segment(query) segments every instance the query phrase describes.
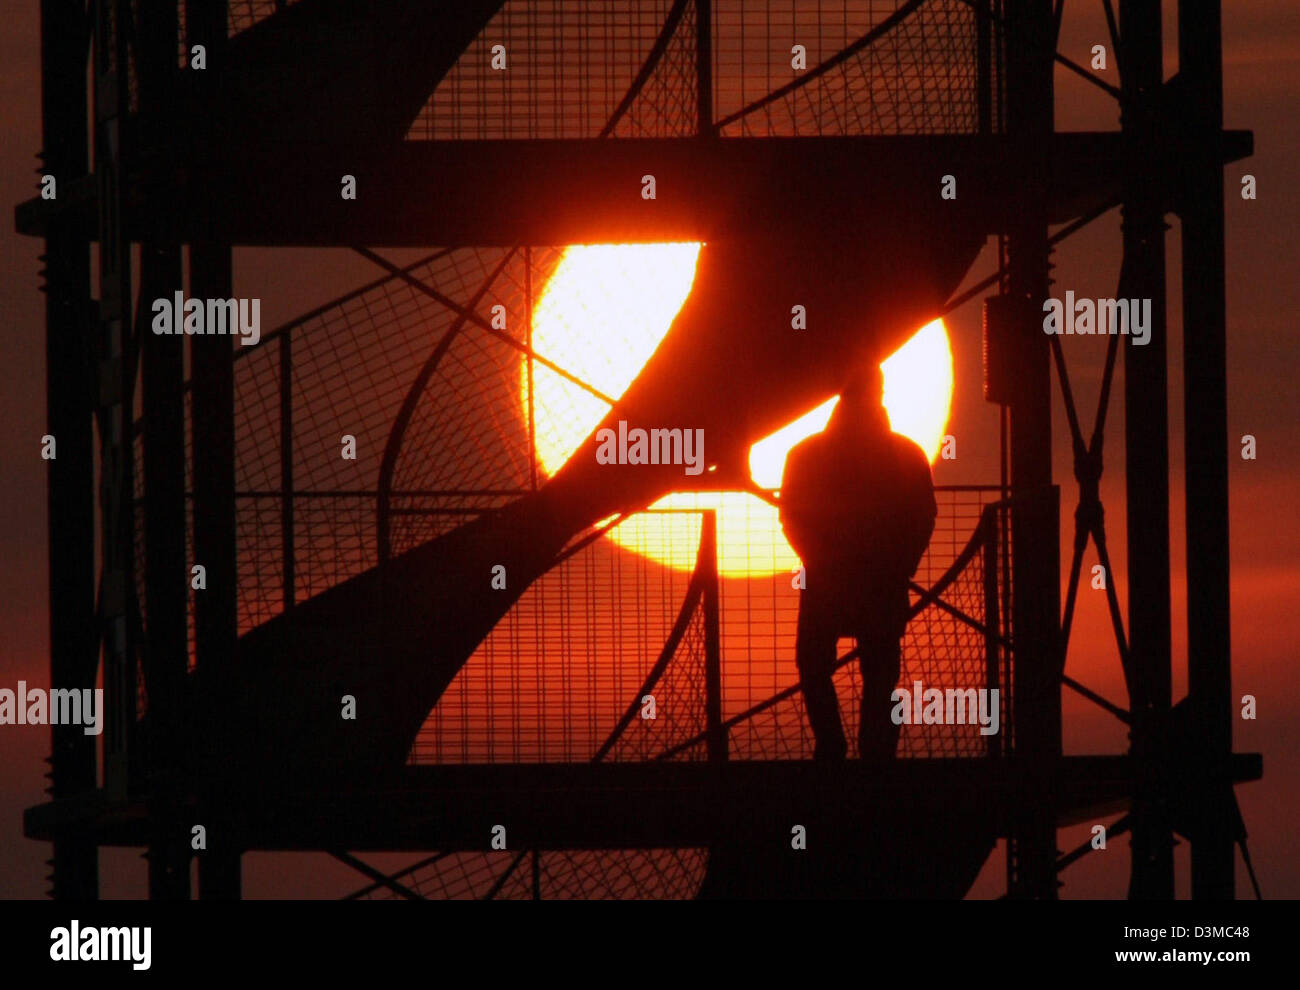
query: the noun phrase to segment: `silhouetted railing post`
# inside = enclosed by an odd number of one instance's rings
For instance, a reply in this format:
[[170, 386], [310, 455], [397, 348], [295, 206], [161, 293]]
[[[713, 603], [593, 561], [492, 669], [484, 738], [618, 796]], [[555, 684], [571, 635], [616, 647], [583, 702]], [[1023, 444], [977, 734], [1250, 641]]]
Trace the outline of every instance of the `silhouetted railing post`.
[[[999, 533], [996, 510], [985, 510], [980, 524], [983, 547], [983, 583], [986, 668], [986, 687], [992, 693], [989, 698], [997, 697], [1001, 705], [999, 636], [1000, 630], [999, 590], [999, 560], [998, 551]], [[1002, 755], [1002, 734], [1007, 728], [1004, 721], [999, 717], [999, 732], [988, 736], [988, 756], [997, 757]]]
[[720, 652], [720, 595], [717, 556], [717, 538], [716, 511], [710, 510], [702, 514], [701, 544], [698, 571], [703, 582], [703, 600], [705, 631], [705, 669], [707, 745], [708, 759], [712, 761], [725, 761], [728, 755], [727, 735], [722, 723]]
[[712, 53], [712, 19], [711, 0], [695, 0], [696, 28], [696, 70], [698, 133], [702, 136], [711, 136], [714, 132]]
[[992, 134], [993, 130], [993, 101], [992, 22], [991, 0], [980, 0], [975, 9], [976, 31], [976, 56], [978, 132], [982, 135]]
[[293, 448], [292, 365], [292, 332], [283, 332], [279, 339], [279, 388], [280, 442], [281, 524], [283, 575], [283, 608], [286, 613], [291, 610], [296, 600], [296, 595]]

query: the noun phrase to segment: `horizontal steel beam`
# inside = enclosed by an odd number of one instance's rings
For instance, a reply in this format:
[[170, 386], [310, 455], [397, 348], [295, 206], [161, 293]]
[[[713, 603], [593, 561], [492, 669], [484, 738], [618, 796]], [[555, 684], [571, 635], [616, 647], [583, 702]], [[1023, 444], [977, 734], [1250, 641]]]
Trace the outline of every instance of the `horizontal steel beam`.
[[[313, 145], [265, 147], [213, 160], [172, 148], [131, 175], [128, 223], [133, 241], [148, 237], [184, 242], [206, 235], [241, 245], [377, 246], [558, 244], [703, 240], [819, 224], [850, 234], [859, 224], [906, 223], [917, 213], [952, 212], [953, 224], [998, 232], [1020, 206], [1026, 182], [1023, 150], [1006, 137], [966, 136], [405, 142], [380, 155]], [[1053, 136], [1049, 188], [1052, 222], [1066, 222], [1118, 197], [1125, 139], [1117, 132], [1076, 132]], [[64, 217], [93, 238], [96, 212], [93, 187], [72, 181], [59, 201], [30, 200], [16, 208], [17, 230], [42, 237], [56, 217]], [[1225, 132], [1225, 161], [1251, 154], [1251, 132]], [[940, 200], [943, 176], [956, 177], [956, 200]], [[345, 174], [356, 179], [356, 200], [341, 197]], [[655, 179], [655, 199], [642, 198], [645, 175]]]
[[[484, 765], [410, 767], [381, 779], [294, 778], [295, 782], [248, 780], [238, 792], [229, 792], [229, 820], [245, 849], [487, 850], [492, 825], [506, 824], [510, 848], [586, 849], [690, 847], [751, 830], [760, 822], [793, 822], [812, 815], [827, 821], [865, 820], [875, 815], [932, 816], [978, 815], [986, 826], [1005, 831], [1033, 772], [1015, 759], [951, 759], [899, 760], [874, 768], [853, 761], [825, 766], [804, 761], [658, 762], [644, 763]], [[101, 845], [144, 845], [149, 828], [145, 804], [112, 806], [99, 794], [40, 805], [25, 812], [24, 831], [27, 838], [47, 841], [70, 830], [89, 831]], [[1134, 786], [1136, 769], [1129, 756], [1065, 757], [1051, 786], [1060, 825], [1072, 824], [1123, 806]], [[1234, 754], [1232, 768], [1235, 781], [1258, 780], [1263, 770], [1259, 754]]]

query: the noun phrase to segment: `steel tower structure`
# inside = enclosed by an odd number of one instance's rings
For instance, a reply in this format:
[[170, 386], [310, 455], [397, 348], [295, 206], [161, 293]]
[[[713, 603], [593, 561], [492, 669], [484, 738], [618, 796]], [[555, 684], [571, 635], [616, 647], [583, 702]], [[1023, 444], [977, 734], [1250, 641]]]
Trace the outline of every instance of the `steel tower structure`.
[[[461, 851], [485, 849], [484, 823], [508, 816], [524, 842], [476, 893], [542, 895], [547, 850], [709, 848], [716, 865], [704, 893], [749, 893], [725, 865], [757, 854], [722, 842], [759, 809], [777, 817], [831, 787], [843, 795], [841, 824], [878, 820], [885, 795], [925, 819], [954, 801], [990, 803], [989, 829], [1008, 841], [1008, 895], [1055, 898], [1059, 873], [1088, 850], [1059, 853], [1057, 828], [1124, 807], [1110, 834], [1132, 830], [1131, 897], [1172, 898], [1174, 833], [1191, 839], [1194, 897], [1234, 897], [1234, 846], [1245, 841], [1232, 785], [1261, 775], [1259, 756], [1232, 753], [1228, 573], [1223, 164], [1251, 153], [1250, 133], [1223, 130], [1219, 4], [1180, 0], [1178, 75], [1164, 81], [1159, 4], [1103, 0], [1122, 83], [1116, 88], [1056, 51], [1063, 0], [922, 0], [863, 4], [863, 30], [797, 77], [747, 96], [744, 42], [735, 48], [728, 25], [747, 23], [734, 4], [705, 0], [622, 4], [620, 14], [649, 28], [603, 104], [594, 77], [555, 86], [552, 122], [535, 98], [485, 94], [485, 73], [466, 64], [506, 30], [513, 3], [227, 2], [223, 0], [42, 0], [43, 173], [58, 177], [60, 196], [18, 205], [17, 229], [44, 239], [49, 432], [59, 441], [49, 472], [51, 686], [85, 688], [102, 679], [109, 701], [102, 752], [76, 727], [53, 727], [50, 801], [26, 813], [27, 836], [53, 842], [52, 896], [95, 897], [101, 844], [148, 846], [151, 897], [190, 897], [190, 824], [202, 820], [212, 838], [198, 862], [201, 897], [238, 897], [241, 852], [262, 848], [324, 849], [368, 875], [372, 890], [418, 896], [410, 877]], [[809, 210], [853, 202], [864, 186], [898, 192], [898, 205], [876, 204], [885, 233], [935, 209], [945, 172], [962, 182], [961, 229], [999, 240], [999, 270], [941, 307], [945, 313], [997, 287], [986, 307], [986, 392], [1004, 407], [1005, 480], [975, 514], [975, 535], [916, 608], [956, 608], [941, 597], [973, 559], [983, 559], [981, 614], [961, 613], [987, 644], [987, 675], [1015, 699], [1008, 744], [969, 760], [905, 760], [867, 781], [855, 766], [811, 773], [796, 760], [734, 759], [734, 731], [769, 702], [727, 718], [723, 705], [716, 535], [707, 518], [681, 610], [643, 686], [664, 683], [683, 644], [699, 639], [699, 730], [674, 739], [661, 756], [698, 751], [699, 762], [637, 759], [601, 766], [632, 720], [619, 701], [617, 729], [589, 760], [424, 767], [381, 761], [307, 767], [302, 759], [352, 752], [320, 733], [287, 756], [298, 787], [253, 770], [277, 751], [251, 745], [229, 775], [207, 763], [203, 692], [304, 641], [303, 622], [372, 580], [386, 596], [423, 541], [475, 560], [454, 525], [410, 520], [499, 510], [516, 492], [482, 483], [448, 510], [439, 485], [407, 483], [423, 407], [466, 327], [488, 330], [478, 304], [509, 280], [531, 310], [547, 244], [743, 238], [799, 226]], [[300, 545], [322, 493], [305, 491], [300, 376], [313, 373], [304, 325], [328, 319], [327, 306], [267, 337], [257, 358], [234, 357], [228, 339], [193, 337], [188, 348], [148, 333], [148, 301], [185, 288], [191, 297], [232, 297], [232, 246], [351, 246], [382, 268], [381, 281], [328, 304], [341, 314], [366, 293], [406, 292], [448, 314], [448, 335], [408, 365], [377, 485], [358, 496], [376, 519], [364, 542], [374, 567], [320, 579]], [[1124, 211], [1120, 297], [1151, 297], [1156, 315], [1148, 348], [1111, 341], [1097, 423], [1088, 438], [1079, 424], [1061, 342], [1040, 332], [1054, 244], [1117, 205]], [[1098, 485], [1110, 381], [1123, 349], [1129, 613], [1107, 592], [1129, 704], [1106, 701], [1064, 671], [1083, 550], [1090, 539], [1110, 572]], [[1174, 706], [1171, 685], [1165, 216], [1182, 220], [1189, 697]], [[1092, 759], [1062, 755], [1061, 688], [1088, 696], [1130, 726], [1129, 753]], [[1064, 604], [1051, 423], [1053, 366], [1068, 410], [1080, 493]], [[1053, 74], [1060, 65], [1108, 92], [1121, 108], [1118, 132], [1059, 133], [1054, 124]], [[270, 494], [247, 482], [241, 422], [251, 404], [275, 435]], [[519, 14], [525, 41], [578, 44], [588, 5], [547, 5], [547, 16]], [[268, 497], [278, 563], [248, 565], [244, 505]], [[397, 876], [382, 875], [346, 849], [440, 850]], [[576, 520], [535, 565], [537, 581], [597, 538]], [[878, 47], [889, 44], [901, 96], [877, 105], [869, 83]], [[313, 684], [276, 671], [267, 682], [310, 697], [356, 671], [343, 656]], [[327, 636], [385, 657], [404, 647], [361, 626]], [[367, 245], [443, 247], [420, 266], [398, 267]], [[645, 172], [673, 191], [651, 215], [627, 185]], [[505, 611], [477, 617], [447, 683]], [[417, 726], [449, 686], [440, 681], [400, 715]], [[275, 385], [266, 406], [240, 370], [259, 360]], [[274, 573], [251, 605], [238, 588], [269, 566]], [[529, 337], [505, 342], [526, 360], [530, 395], [536, 355]], [[934, 68], [943, 60], [970, 71], [944, 91]], [[205, 565], [209, 590], [189, 601], [189, 566]], [[861, 108], [856, 125], [831, 126], [828, 107]], [[492, 247], [460, 280], [449, 259]], [[773, 881], [804, 892], [831, 879], [815, 874]], [[553, 806], [557, 790], [586, 811], [580, 821]], [[93, 37], [93, 92], [86, 94], [86, 35]], [[98, 244], [98, 299], [91, 295], [91, 244]], [[699, 891], [633, 883], [623, 893]], [[374, 752], [411, 744], [397, 729]], [[365, 192], [340, 202], [342, 175]], [[795, 17], [789, 5], [771, 3], [765, 18]], [[535, 435], [529, 488], [538, 491]]]

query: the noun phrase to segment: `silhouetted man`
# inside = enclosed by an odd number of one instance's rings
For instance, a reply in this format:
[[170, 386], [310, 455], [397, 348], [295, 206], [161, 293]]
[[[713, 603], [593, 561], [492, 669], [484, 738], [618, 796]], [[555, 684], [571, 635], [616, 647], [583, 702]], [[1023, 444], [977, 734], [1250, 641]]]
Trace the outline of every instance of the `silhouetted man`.
[[863, 759], [892, 758], [901, 728], [892, 722], [890, 696], [900, 675], [901, 647], [909, 607], [908, 586], [932, 534], [936, 512], [930, 468], [924, 452], [913, 441], [891, 431], [882, 401], [883, 379], [877, 366], [867, 375], [849, 383], [824, 430], [793, 447], [786, 461], [780, 496], [780, 516], [786, 537], [803, 562], [807, 587], [801, 593], [796, 652], [802, 691], [816, 743], [815, 759], [843, 759], [847, 748], [832, 678], [838, 637], [857, 639], [863, 686], [859, 741]]

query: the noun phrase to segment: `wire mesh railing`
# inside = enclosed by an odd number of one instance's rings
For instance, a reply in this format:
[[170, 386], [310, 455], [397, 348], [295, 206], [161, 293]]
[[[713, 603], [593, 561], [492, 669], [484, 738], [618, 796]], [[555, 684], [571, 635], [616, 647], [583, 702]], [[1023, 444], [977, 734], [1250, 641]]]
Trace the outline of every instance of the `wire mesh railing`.
[[[522, 596], [469, 660], [430, 714], [411, 751], [413, 763], [509, 763], [708, 758], [710, 701], [726, 729], [726, 751], [730, 759], [804, 759], [812, 755], [812, 739], [798, 689], [793, 653], [800, 595], [787, 570], [743, 574], [718, 570], [715, 552], [710, 574], [666, 566], [674, 540], [698, 545], [705, 533], [716, 534], [707, 512], [661, 510], [644, 512], [620, 523], [611, 536], [636, 521], [635, 539], [599, 539], [545, 574]], [[944, 691], [998, 688], [1000, 736], [990, 738], [973, 719], [964, 724], [905, 724], [899, 742], [899, 757], [979, 757], [998, 752], [1010, 725], [1008, 636], [999, 602], [999, 488], [939, 487], [937, 528], [916, 576], [914, 612], [903, 641], [901, 685]], [[850, 739], [861, 704], [857, 664], [842, 662], [835, 676]], [[705, 593], [710, 581], [718, 586], [717, 656], [710, 658]], [[756, 517], [749, 537], [757, 546], [782, 540], [773, 517]], [[717, 663], [716, 700], [707, 696], [709, 660]], [[841, 655], [852, 653], [852, 640], [841, 640]]]
[[[591, 538], [542, 579], [554, 583], [531, 602], [526, 594], [452, 684], [452, 718], [442, 704], [432, 713], [412, 753], [413, 761], [473, 762], [478, 755], [515, 761], [583, 750], [583, 742], [599, 739], [588, 760], [808, 758], [812, 744], [793, 672], [793, 625], [798, 597], [775, 592], [789, 582], [785, 573], [740, 578], [718, 572], [718, 531], [711, 512], [654, 512], [661, 526], [638, 529], [647, 542], [639, 548], [618, 547], [611, 539]], [[916, 576], [912, 614], [904, 644], [901, 684], [920, 677], [931, 687], [970, 686], [1000, 689], [1001, 734], [984, 738], [973, 725], [905, 725], [898, 756], [996, 757], [1003, 754], [1011, 721], [1009, 633], [1000, 591], [1006, 560], [999, 557], [1006, 503], [997, 487], [945, 487], [936, 491], [940, 512], [934, 537]], [[412, 892], [428, 898], [688, 898], [698, 893], [708, 865], [707, 848], [443, 853], [402, 872], [402, 881]], [[640, 595], [630, 610], [603, 612], [609, 646], [628, 645], [618, 634], [632, 616], [653, 616], [666, 637], [656, 652], [653, 639], [636, 639], [638, 649], [618, 651], [617, 662], [591, 669], [592, 616], [578, 624], [563, 603], [584, 584], [602, 580]], [[529, 644], [544, 619], [563, 630], [581, 629], [580, 663], [555, 639], [543, 660], [516, 667], [508, 652]], [[673, 579], [655, 587], [647, 557], [672, 536], [696, 540], [700, 549], [688, 581], [680, 570], [659, 567], [659, 577]], [[846, 714], [856, 712], [860, 697], [852, 649], [845, 650], [835, 680]], [[786, 688], [741, 708], [769, 683], [749, 670], [767, 649], [785, 658], [773, 678], [784, 677]], [[778, 603], [771, 617], [772, 632], [745, 647], [741, 635], [756, 630], [755, 603]], [[570, 690], [584, 661], [586, 678], [605, 678], [606, 690]], [[531, 698], [530, 720], [521, 734], [514, 685]], [[709, 638], [709, 589], [725, 622], [714, 621], [722, 634]], [[565, 719], [547, 705], [577, 704], [580, 717]], [[627, 660], [640, 654], [646, 672], [640, 680]], [[392, 896], [380, 885], [371, 885], [364, 896]], [[590, 707], [605, 698], [611, 707], [602, 717]], [[665, 599], [681, 602], [674, 616], [661, 607]], [[698, 515], [698, 529], [672, 527]], [[754, 594], [753, 584], [768, 587], [771, 597]], [[559, 684], [548, 694], [548, 676]]]
[[702, 88], [721, 136], [768, 137], [975, 133], [982, 128], [980, 94], [992, 88], [993, 39], [982, 27], [978, 5], [961, 0], [843, 0], [836, 2], [713, 0], [705, 32], [695, 0], [546, 0], [506, 3], [442, 81], [411, 126], [408, 138], [429, 140], [593, 138], [643, 69], [647, 70], [633, 112], [621, 118], [615, 137], [680, 137], [696, 133]]

